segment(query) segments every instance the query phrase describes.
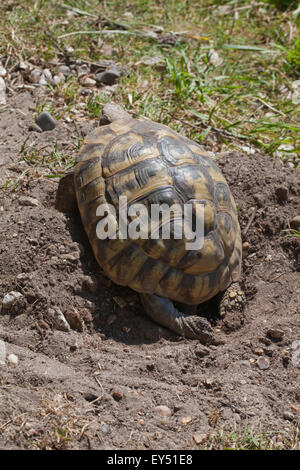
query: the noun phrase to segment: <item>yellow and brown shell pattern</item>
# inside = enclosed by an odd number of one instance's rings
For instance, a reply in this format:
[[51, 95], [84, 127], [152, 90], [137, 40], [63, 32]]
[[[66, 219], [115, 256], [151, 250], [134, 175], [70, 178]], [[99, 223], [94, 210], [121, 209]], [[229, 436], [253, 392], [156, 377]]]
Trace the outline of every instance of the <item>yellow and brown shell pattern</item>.
[[[225, 179], [219, 169], [208, 155], [194, 142], [178, 134], [167, 127], [148, 120], [116, 120], [111, 124], [99, 128], [86, 138], [75, 167], [75, 185], [78, 204], [83, 224], [94, 252], [97, 261], [111, 280], [120, 285], [126, 285], [138, 292], [154, 294], [187, 304], [199, 304], [211, 298], [239, 279], [241, 267], [241, 238], [235, 203]], [[109, 239], [102, 240], [97, 237], [96, 228], [101, 217], [96, 215], [97, 206], [108, 203], [118, 208], [119, 196], [127, 196], [128, 205], [138, 202], [150, 207], [151, 204], [180, 204], [200, 202], [204, 205], [204, 244], [200, 250], [186, 250], [185, 239], [118, 239]]]

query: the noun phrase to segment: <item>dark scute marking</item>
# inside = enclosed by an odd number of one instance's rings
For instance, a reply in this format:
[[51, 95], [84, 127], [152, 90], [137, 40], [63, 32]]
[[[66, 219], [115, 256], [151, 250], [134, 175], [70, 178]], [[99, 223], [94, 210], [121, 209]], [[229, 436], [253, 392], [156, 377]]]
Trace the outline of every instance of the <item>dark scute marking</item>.
[[178, 140], [170, 136], [166, 136], [158, 143], [158, 147], [160, 151], [161, 155], [161, 159], [169, 164], [173, 165], [177, 163], [180, 159], [180, 155], [183, 155], [188, 152], [191, 153], [185, 144], [180, 140]]
[[155, 138], [155, 135], [163, 126], [159, 124], [152, 121], [144, 120], [137, 120], [133, 122], [132, 131], [144, 137], [150, 137]]
[[[99, 157], [98, 156], [91, 159], [92, 160], [87, 160], [83, 165], [78, 171], [77, 173], [75, 169], [75, 185], [76, 187], [80, 187], [82, 186], [82, 182], [84, 178], [85, 173], [90, 170], [97, 165], [99, 161]], [[95, 179], [100, 176], [102, 176], [99, 174], [95, 174]]]
[[97, 157], [101, 156], [105, 147], [105, 145], [98, 143], [94, 143], [96, 144], [84, 144], [84, 147], [83, 145], [82, 149], [76, 159], [76, 163], [77, 163], [86, 159], [94, 152], [97, 151]]
[[95, 234], [94, 237], [90, 236], [90, 240], [92, 245], [95, 249], [96, 253], [95, 254], [98, 262], [100, 266], [107, 269], [106, 265], [109, 263], [109, 259], [112, 255], [111, 250], [116, 249], [118, 253], [112, 257], [117, 259], [119, 252], [125, 249], [129, 245], [127, 240], [112, 239], [106, 238], [108, 239], [99, 239], [96, 233], [97, 221], [94, 225], [94, 229], [93, 233]]
[[218, 288], [219, 280], [219, 270], [215, 270], [215, 271], [209, 274], [209, 289], [212, 290], [216, 289], [217, 286]]
[[102, 162], [103, 168], [105, 168], [109, 169], [111, 161], [112, 163], [112, 160], [114, 164], [121, 163], [127, 158], [126, 150], [118, 151], [114, 148], [113, 152], [112, 149], [111, 151], [112, 146], [116, 146], [119, 142], [122, 147], [126, 141], [127, 137], [133, 132], [129, 131], [127, 132], [119, 135], [115, 137], [106, 145], [105, 150], [102, 157]]
[[91, 222], [92, 221], [96, 219], [97, 219], [97, 221], [101, 219], [103, 217], [97, 216], [96, 215], [96, 211], [99, 205], [103, 202], [103, 198], [101, 197], [97, 197], [97, 198], [93, 200], [86, 204], [85, 203], [84, 209], [81, 214], [82, 224], [83, 222], [84, 227], [88, 227]]
[[182, 166], [178, 166], [172, 170], [174, 181], [174, 186], [177, 194], [180, 199], [181, 200], [186, 203], [189, 200], [195, 198], [195, 192], [193, 187], [190, 183], [190, 181], [197, 180], [200, 176], [201, 180], [205, 178], [205, 184], [209, 183], [209, 179], [204, 175], [201, 169], [198, 165], [184, 165]]
[[[87, 199], [88, 195], [89, 197], [89, 201], [91, 201], [92, 200], [91, 195], [92, 191], [95, 191], [95, 189], [99, 184], [102, 179], [101, 175], [100, 177], [99, 177], [92, 181], [82, 188], [80, 190], [78, 194], [78, 203], [80, 204], [84, 204]], [[97, 197], [99, 195], [95, 193], [95, 197]]]
[[232, 227], [232, 220], [231, 215], [225, 212], [219, 212], [217, 219], [221, 216], [224, 224], [224, 227], [226, 232], [229, 233]]
[[132, 172], [137, 171], [139, 171], [140, 168], [144, 168], [146, 166], [152, 166], [156, 165], [158, 161], [157, 157], [153, 157], [146, 160], [139, 161], [130, 165], [128, 165], [128, 167], [121, 169], [113, 175], [110, 176], [104, 179], [108, 181], [115, 178], [119, 176], [125, 175]]
[[174, 188], [171, 186], [162, 186], [159, 188], [147, 193], [141, 197], [134, 200], [133, 202], [137, 202], [142, 203], [149, 209], [152, 204], [166, 204], [170, 206], [175, 203], [179, 203], [182, 201], [177, 198]]
[[217, 182], [215, 185], [215, 199], [217, 207], [221, 204], [223, 205], [221, 206], [227, 205], [225, 206], [229, 208], [227, 209], [232, 209], [231, 198], [231, 194], [229, 188], [226, 183], [221, 182]]
[[[151, 279], [151, 273], [154, 268], [155, 270], [155, 267], [157, 263], [157, 261], [151, 258], [147, 258], [146, 262], [143, 264], [141, 268], [138, 272], [135, 277], [137, 277], [138, 278], [141, 285], [145, 284], [145, 290], [149, 289], [150, 286], [148, 284]], [[158, 283], [159, 279], [153, 279], [152, 283], [151, 284], [155, 286]], [[150, 290], [153, 291], [153, 287], [151, 287]]]
[[[118, 193], [122, 195], [124, 190], [128, 190], [133, 191], [139, 188], [143, 188], [151, 179], [151, 178], [155, 178], [159, 171], [161, 171], [161, 166], [157, 160], [151, 161], [147, 160], [139, 163], [128, 168], [126, 172], [119, 172], [112, 176], [113, 185]], [[127, 174], [131, 175], [131, 179], [126, 181], [125, 183], [122, 183], [122, 176]]]
[[183, 274], [182, 279], [180, 283], [180, 292], [185, 292], [185, 293], [188, 299], [190, 293], [194, 290], [195, 284], [196, 279], [194, 275], [187, 274]]

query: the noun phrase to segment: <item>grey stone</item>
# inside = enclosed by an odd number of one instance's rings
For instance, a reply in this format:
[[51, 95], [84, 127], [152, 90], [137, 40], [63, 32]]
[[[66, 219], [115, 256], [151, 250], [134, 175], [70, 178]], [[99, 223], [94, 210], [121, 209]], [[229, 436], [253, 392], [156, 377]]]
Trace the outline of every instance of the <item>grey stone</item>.
[[274, 339], [282, 339], [284, 335], [284, 331], [281, 330], [276, 328], [270, 328], [269, 330], [268, 328], [267, 335], [270, 337]]
[[24, 206], [28, 206], [35, 207], [39, 205], [39, 201], [36, 199], [31, 197], [23, 196], [19, 198], [19, 204]]
[[35, 84], [39, 83], [42, 74], [41, 70], [37, 69], [33, 69], [30, 74], [29, 77], [30, 82]]
[[268, 358], [263, 357], [259, 357], [256, 362], [256, 363], [260, 370], [265, 370], [269, 368], [270, 366], [270, 362]]
[[110, 68], [103, 72], [96, 74], [95, 78], [99, 83], [103, 83], [109, 85], [114, 85], [118, 79], [122, 76], [124, 72], [122, 68], [115, 66], [110, 67]]
[[62, 65], [58, 67], [58, 73], [62, 73], [65, 76], [67, 76], [71, 74], [72, 72], [69, 66], [63, 65]]
[[42, 112], [36, 119], [36, 124], [44, 131], [49, 131], [54, 129], [56, 125], [56, 122], [48, 112]]
[[290, 226], [291, 228], [296, 230], [300, 230], [300, 215], [296, 216], [290, 221]]

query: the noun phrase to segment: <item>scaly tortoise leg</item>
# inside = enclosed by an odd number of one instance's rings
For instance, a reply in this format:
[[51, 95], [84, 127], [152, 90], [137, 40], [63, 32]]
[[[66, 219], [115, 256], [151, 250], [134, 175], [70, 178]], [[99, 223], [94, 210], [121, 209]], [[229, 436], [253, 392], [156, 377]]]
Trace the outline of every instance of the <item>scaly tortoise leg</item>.
[[180, 335], [190, 339], [197, 339], [206, 344], [213, 343], [214, 341], [213, 331], [211, 326], [205, 318], [195, 315], [188, 316], [181, 312], [176, 308], [171, 300], [152, 294], [140, 294], [143, 305], [147, 314], [152, 320], [161, 325]]
[[237, 282], [230, 285], [226, 291], [222, 295], [220, 301], [219, 312], [221, 317], [225, 317], [227, 313], [234, 311], [242, 312], [244, 308], [246, 303], [246, 299], [245, 295], [240, 286], [238, 282]]

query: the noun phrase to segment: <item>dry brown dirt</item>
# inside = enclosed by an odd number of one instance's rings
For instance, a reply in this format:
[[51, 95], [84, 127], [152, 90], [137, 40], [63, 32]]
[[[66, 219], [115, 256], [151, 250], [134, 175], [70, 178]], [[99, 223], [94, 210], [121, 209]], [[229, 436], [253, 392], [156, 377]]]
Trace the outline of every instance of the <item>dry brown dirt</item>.
[[[286, 237], [289, 221], [300, 213], [300, 193], [299, 174], [279, 161], [260, 154], [250, 155], [227, 153], [218, 159], [236, 200], [242, 231], [247, 226], [254, 207], [256, 213], [244, 239], [251, 246], [244, 260], [242, 284], [247, 297], [247, 306], [242, 316], [221, 318], [216, 314], [216, 301], [201, 306], [201, 311], [212, 323], [223, 344], [205, 347], [196, 341], [179, 338], [149, 320], [144, 314], [137, 294], [129, 289], [114, 285], [104, 275], [94, 259], [82, 226], [78, 213], [66, 215], [56, 211], [54, 204], [58, 180], [46, 177], [52, 172], [45, 167], [26, 163], [20, 150], [27, 136], [27, 146], [34, 141], [35, 148], [51, 150], [56, 144], [70, 155], [75, 156], [75, 140], [93, 128], [94, 122], [61, 123], [51, 132], [37, 133], [28, 131], [37, 97], [26, 90], [9, 98], [7, 107], [0, 115], [0, 183], [20, 178], [16, 191], [1, 190], [0, 198], [0, 297], [11, 291], [19, 291], [23, 296], [10, 311], [0, 313], [0, 337], [6, 348], [6, 355], [15, 354], [20, 359], [16, 366], [7, 361], [0, 366], [0, 449], [48, 448], [97, 449], [198, 449], [196, 441], [206, 441], [221, 429], [242, 431], [246, 428], [288, 436], [296, 425], [300, 410], [299, 369], [292, 361], [292, 344], [300, 338], [299, 320], [300, 290], [300, 253], [299, 238]], [[48, 309], [60, 309], [72, 325], [70, 331], [59, 331]], [[23, 196], [37, 198], [38, 206], [22, 205]], [[163, 404], [171, 410], [171, 416], [164, 416], [155, 409]], [[270, 329], [281, 330], [281, 339], [270, 337]], [[259, 369], [259, 363], [268, 364], [266, 369]]]

